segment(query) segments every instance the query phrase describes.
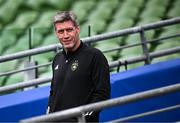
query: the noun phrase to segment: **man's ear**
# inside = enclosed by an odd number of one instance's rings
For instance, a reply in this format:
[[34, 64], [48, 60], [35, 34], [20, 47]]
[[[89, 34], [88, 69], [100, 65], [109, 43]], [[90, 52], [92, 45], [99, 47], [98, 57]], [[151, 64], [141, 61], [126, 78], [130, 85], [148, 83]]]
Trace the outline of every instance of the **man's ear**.
[[79, 34], [80, 32], [80, 26], [77, 26], [76, 28], [78, 32]]

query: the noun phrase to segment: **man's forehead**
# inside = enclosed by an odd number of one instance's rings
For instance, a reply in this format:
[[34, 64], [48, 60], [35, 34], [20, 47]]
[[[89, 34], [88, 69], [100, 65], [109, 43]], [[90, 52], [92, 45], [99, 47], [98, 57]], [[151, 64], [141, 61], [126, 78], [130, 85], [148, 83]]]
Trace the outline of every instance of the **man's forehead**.
[[70, 28], [74, 28], [75, 27], [73, 23], [74, 22], [69, 21], [65, 21], [63, 22], [59, 22], [55, 24], [56, 28], [57, 29], [61, 29]]

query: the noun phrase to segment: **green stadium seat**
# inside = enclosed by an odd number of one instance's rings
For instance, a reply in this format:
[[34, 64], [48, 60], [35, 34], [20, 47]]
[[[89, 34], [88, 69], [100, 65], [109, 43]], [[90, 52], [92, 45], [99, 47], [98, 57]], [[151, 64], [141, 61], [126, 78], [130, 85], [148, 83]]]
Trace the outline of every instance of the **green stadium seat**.
[[[9, 0], [7, 1], [3, 4], [4, 5], [0, 7], [0, 20], [5, 24], [10, 23], [8, 22], [13, 21], [13, 19], [17, 13], [17, 11], [19, 7], [24, 1], [25, 0], [16, 0], [16, 2], [11, 2], [13, 1]], [[8, 15], [7, 13], [8, 11]]]
[[[180, 24], [178, 25], [176, 25], [165, 28], [163, 32], [161, 33], [159, 37], [162, 38], [160, 37], [165, 37], [173, 35], [179, 34], [179, 32]], [[167, 40], [172, 41], [172, 40], [175, 41], [180, 41], [180, 37], [176, 37], [171, 39], [166, 39], [166, 41], [167, 43]]]
[[[80, 26], [81, 33], [80, 31], [80, 37], [82, 38], [90, 36], [88, 34], [88, 27], [91, 25], [89, 25], [86, 23]], [[96, 33], [98, 32], [95, 32], [92, 28], [91, 31], [91, 36], [98, 34]]]
[[33, 48], [38, 47], [43, 43], [43, 39], [45, 35], [45, 33], [47, 33], [48, 28], [33, 28], [33, 40], [32, 38], [33, 42], [32, 44]]
[[4, 85], [6, 82], [6, 76], [1, 76], [0, 79], [0, 87], [4, 86]]
[[42, 5], [45, 4], [46, 1], [44, 0], [29, 0], [25, 1], [24, 5], [32, 9], [36, 10], [40, 10]]
[[[176, 6], [170, 10], [168, 14], [168, 17], [171, 18], [180, 16], [180, 7], [178, 6]], [[180, 5], [180, 4], [179, 3], [179, 5]]]
[[72, 7], [72, 11], [77, 14], [78, 19], [80, 23], [84, 22], [87, 18], [87, 13], [94, 7], [95, 3], [94, 1], [78, 1], [74, 3]]
[[106, 27], [106, 22], [103, 20], [97, 19], [99, 20], [93, 21], [89, 21], [85, 23], [88, 25], [90, 25], [92, 30], [97, 33], [100, 33], [104, 31]]
[[157, 7], [164, 6], [164, 7], [168, 5], [170, 1], [171, 3], [171, 0], [170, 0], [150, 0], [148, 3], [149, 8], [150, 7], [153, 6]]
[[[33, 61], [37, 61], [38, 65], [42, 65], [47, 63], [51, 61], [50, 60], [42, 55], [41, 53], [40, 55], [36, 55], [32, 56]], [[39, 73], [43, 73], [43, 72], [47, 71], [47, 67], [43, 67], [38, 69]], [[55, 55], [52, 55], [53, 58]]]
[[141, 19], [146, 18], [157, 17], [161, 17], [159, 18], [163, 17], [164, 13], [166, 8], [161, 6], [162, 7], [155, 7], [147, 8], [141, 15]]
[[140, 34], [132, 34], [134, 35], [129, 35], [125, 41], [126, 44], [131, 44], [138, 43], [142, 42], [140, 40]]
[[169, 48], [173, 48], [179, 46], [180, 46], [180, 43], [178, 39], [178, 41], [176, 40], [170, 39], [165, 42], [163, 42], [157, 46], [156, 50], [158, 51], [159, 50], [164, 50]]
[[40, 55], [36, 55], [32, 56], [32, 58], [33, 60], [38, 62], [38, 64], [44, 64], [50, 61], [49, 60], [49, 59], [44, 57], [44, 55], [43, 57], [41, 53]]
[[16, 69], [14, 68], [18, 67], [16, 66], [18, 63], [18, 61], [16, 60], [12, 60], [14, 61], [11, 61], [0, 63], [0, 69], [1, 67], [0, 72], [1, 73], [11, 71]]
[[53, 21], [52, 23], [53, 17], [57, 12], [58, 11], [52, 10], [49, 11], [43, 12], [40, 16], [40, 17], [35, 23], [31, 25], [31, 27], [36, 28], [52, 28], [53, 26]]
[[0, 21], [0, 29], [1, 31], [3, 26], [1, 22]]
[[[106, 43], [104, 42], [97, 42], [95, 47], [101, 50], [102, 51], [110, 50], [111, 49], [117, 48], [121, 47], [116, 44], [114, 43], [109, 42], [111, 43], [107, 42]], [[109, 56], [109, 60], [112, 61], [114, 56], [115, 58], [116, 56], [118, 51], [115, 51], [106, 53], [105, 54], [108, 58]]]
[[10, 54], [25, 50], [27, 50], [29, 47], [29, 42], [28, 37], [29, 36], [25, 35], [23, 36], [18, 40], [17, 41], [15, 44], [7, 49], [4, 54]]
[[134, 7], [130, 8], [132, 9], [127, 8], [126, 9], [123, 5], [122, 8], [119, 9], [114, 16], [114, 19], [116, 19], [120, 21], [123, 17], [124, 20], [124, 18], [131, 19], [135, 18], [137, 15], [139, 11], [139, 9]]
[[18, 73], [16, 74], [10, 75], [7, 80], [5, 85], [7, 86], [8, 85], [16, 84], [17, 83], [25, 81], [24, 80], [24, 74], [22, 73]]
[[127, 48], [122, 50], [120, 54], [121, 54], [122, 59], [126, 59], [131, 57], [140, 56], [143, 54], [142, 47], [140, 46], [135, 46], [137, 47], [133, 47]]
[[106, 8], [107, 9], [108, 8], [112, 10], [117, 8], [119, 4], [121, 1], [115, 0], [111, 1], [100, 1], [98, 5], [99, 8], [101, 9]]
[[46, 39], [43, 40], [43, 44], [41, 45], [45, 46], [53, 44], [57, 44], [59, 42], [55, 34], [53, 34], [55, 33], [51, 34], [44, 38]]
[[5, 54], [5, 51], [11, 47], [13, 46], [16, 41], [16, 36], [11, 34], [10, 32], [9, 34], [10, 30], [5, 30], [7, 31], [4, 31], [0, 38], [0, 42], [1, 46], [0, 45], [1, 49], [0, 52], [2, 53], [0, 54]]
[[19, 15], [19, 17], [13, 22], [15, 23], [9, 24], [7, 27], [6, 25], [6, 29], [20, 28], [24, 28], [23, 29], [28, 27], [29, 25], [33, 23], [36, 18], [37, 18], [38, 14], [36, 11], [27, 11], [29, 12], [25, 12]]
[[48, 0], [48, 4], [56, 8], [57, 9], [62, 11], [63, 10], [69, 10], [70, 6], [72, 5], [74, 1], [72, 0]]
[[43, 78], [52, 77], [52, 66], [50, 64], [47, 68], [46, 66], [46, 71], [40, 73], [39, 78]]
[[106, 40], [111, 44], [121, 45], [124, 44], [124, 39], [123, 41], [124, 37], [120, 36], [122, 37], [119, 37]]
[[141, 18], [140, 21], [135, 25], [139, 26], [151, 23], [156, 22], [161, 20], [161, 18], [159, 17], [149, 17], [145, 18]]
[[110, 26], [108, 26], [106, 31], [108, 32], [115, 31], [122, 29], [124, 29], [132, 26], [133, 24], [133, 20], [131, 19], [124, 19], [120, 20], [116, 19], [117, 20], [113, 20], [109, 25]]
[[[113, 9], [108, 6], [110, 4], [109, 0], [108, 2], [106, 1], [107, 2], [101, 1], [98, 5], [100, 6], [96, 7], [98, 8], [93, 11], [96, 11], [90, 14], [88, 19], [92, 21], [94, 21], [94, 19], [98, 20], [97, 19], [109, 20], [110, 18], [109, 17], [111, 16]], [[104, 9], [105, 8], [107, 9]]]
[[144, 0], [140, 0], [136, 1], [132, 0], [128, 0], [124, 2], [123, 7], [126, 8], [130, 8], [134, 7], [138, 8], [142, 6], [144, 4]]
[[2, 5], [4, 1], [5, 0], [0, 0], [0, 5]]

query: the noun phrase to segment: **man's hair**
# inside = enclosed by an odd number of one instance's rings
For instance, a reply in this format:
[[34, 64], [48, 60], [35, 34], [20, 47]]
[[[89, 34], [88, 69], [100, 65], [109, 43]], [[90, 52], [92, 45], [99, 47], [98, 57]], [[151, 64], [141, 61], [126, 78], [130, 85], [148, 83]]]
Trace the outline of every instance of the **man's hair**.
[[75, 15], [76, 14], [71, 11], [61, 11], [57, 12], [57, 13], [54, 17], [54, 21], [53, 19], [54, 25], [59, 22], [70, 21], [72, 21], [75, 26], [78, 26], [79, 25], [77, 20], [77, 16]]

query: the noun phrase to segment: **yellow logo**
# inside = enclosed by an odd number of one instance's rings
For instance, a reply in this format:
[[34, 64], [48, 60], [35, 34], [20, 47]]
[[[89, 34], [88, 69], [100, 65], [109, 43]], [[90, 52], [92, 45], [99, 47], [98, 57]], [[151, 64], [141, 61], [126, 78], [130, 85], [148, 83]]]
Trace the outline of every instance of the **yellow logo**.
[[73, 71], [75, 71], [77, 69], [78, 65], [78, 60], [75, 60], [73, 64], [72, 62], [71, 69]]

